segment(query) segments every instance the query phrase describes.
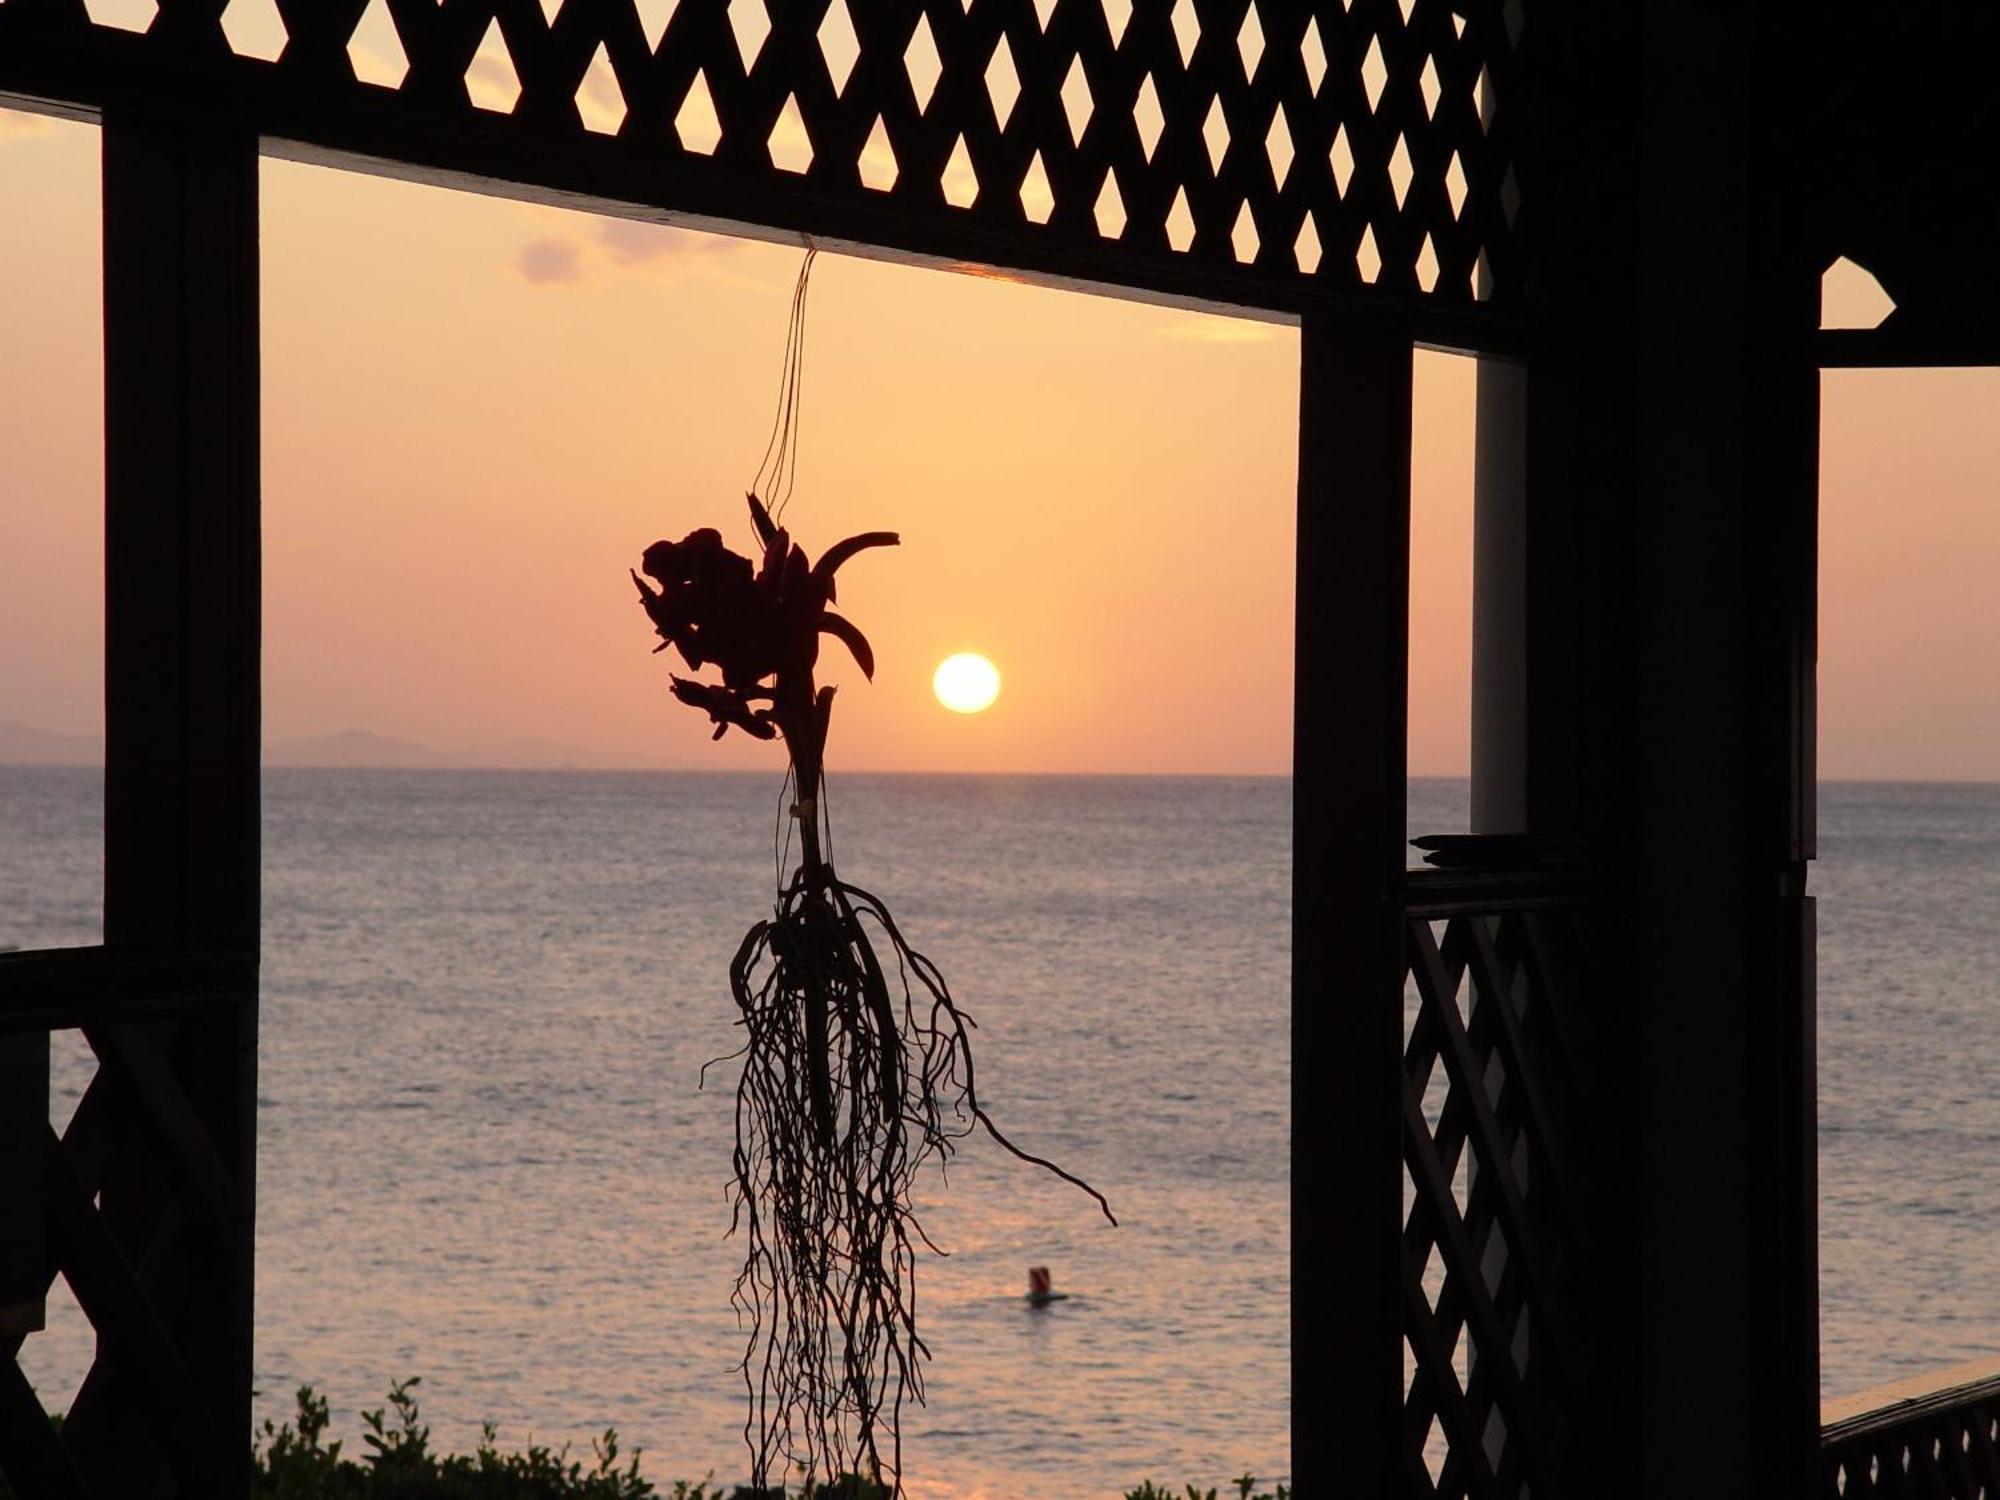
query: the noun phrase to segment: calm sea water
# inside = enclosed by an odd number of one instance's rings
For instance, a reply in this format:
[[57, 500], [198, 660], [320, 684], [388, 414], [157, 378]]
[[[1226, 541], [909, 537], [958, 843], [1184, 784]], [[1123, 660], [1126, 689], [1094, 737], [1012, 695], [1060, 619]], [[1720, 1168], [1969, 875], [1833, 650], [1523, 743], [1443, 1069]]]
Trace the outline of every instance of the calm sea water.
[[[421, 1373], [425, 1414], [445, 1442], [466, 1443], [489, 1418], [510, 1438], [577, 1442], [615, 1424], [657, 1478], [743, 1475], [725, 1183], [731, 1127], [728, 1072], [697, 1091], [699, 1065], [735, 1045], [723, 972], [743, 928], [768, 905], [777, 790], [770, 778], [674, 774], [278, 771], [267, 777], [257, 1365], [260, 1411], [282, 1416], [301, 1381], [328, 1393], [344, 1433], [395, 1377]], [[1288, 783], [1264, 779], [845, 778], [834, 783], [835, 856], [846, 874], [884, 895], [977, 1018], [982, 1088], [1002, 1125], [1106, 1189], [1123, 1223], [1110, 1230], [1077, 1193], [987, 1149], [968, 1148], [926, 1206], [930, 1231], [953, 1254], [926, 1267], [921, 1310], [934, 1350], [929, 1405], [905, 1426], [916, 1494], [1037, 1500], [1112, 1494], [1141, 1479], [1287, 1473], [1286, 1187]], [[2000, 787], [1835, 785], [1824, 789], [1820, 972], [1822, 1262], [1825, 1387], [1835, 1393], [2000, 1349], [2000, 1042]], [[0, 767], [0, 941], [28, 946], [96, 940], [99, 791], [94, 772]], [[87, 1334], [70, 1308], [23, 1355], [50, 1404], [63, 1405], [87, 1359]], [[1464, 784], [1438, 781], [1414, 789], [1412, 829], [1463, 827]], [[1033, 1313], [1019, 1299], [1028, 1264], [1049, 1264], [1071, 1301]], [[73, 1037], [59, 1037], [57, 1113], [65, 1115], [88, 1068]]]

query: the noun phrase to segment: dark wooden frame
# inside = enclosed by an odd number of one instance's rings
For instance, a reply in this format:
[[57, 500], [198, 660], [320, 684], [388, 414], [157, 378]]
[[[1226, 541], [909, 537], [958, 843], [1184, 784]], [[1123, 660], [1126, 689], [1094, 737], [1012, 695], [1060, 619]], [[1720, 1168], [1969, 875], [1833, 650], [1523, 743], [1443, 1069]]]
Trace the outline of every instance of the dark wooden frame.
[[[1569, 1027], [1587, 1139], [1534, 1145], [1568, 1157], [1591, 1235], [1553, 1228], [1562, 1294], [1588, 1298], [1588, 1316], [1530, 1307], [1550, 1327], [1577, 1327], [1560, 1388], [1517, 1369], [1511, 1411], [1561, 1404], [1527, 1453], [1483, 1469], [1460, 1432], [1452, 1483], [1485, 1497], [1534, 1472], [1535, 1492], [1804, 1496], [1814, 1483], [1811, 1123], [1812, 508], [1816, 364], [1986, 360], [2000, 319], [1956, 325], [1881, 212], [1921, 167], [1882, 167], [1860, 195], [1840, 173], [1868, 138], [1922, 139], [1921, 101], [1904, 100], [1822, 160], [1796, 128], [1830, 59], [1793, 52], [1784, 15], [1684, 0], [1581, 6], [1522, 0], [1179, 0], [1138, 0], [1119, 35], [1098, 0], [873, 0], [854, 13], [860, 60], [843, 88], [813, 40], [838, 0], [785, 3], [747, 66], [730, 34], [730, 0], [682, 0], [661, 38], [645, 36], [631, 0], [565, 0], [551, 25], [535, 0], [387, 0], [411, 67], [399, 89], [357, 83], [345, 49], [364, 0], [278, 0], [291, 40], [275, 63], [233, 55], [218, 0], [169, 0], [143, 37], [90, 26], [81, 0], [0, 0], [0, 99], [103, 124], [106, 276], [107, 890], [103, 948], [0, 957], [0, 1078], [25, 1080], [0, 1128], [33, 1136], [49, 1028], [82, 1027], [102, 1065], [76, 1125], [0, 1163], [0, 1342], [23, 1337], [51, 1276], [68, 1275], [100, 1333], [99, 1363], [58, 1441], [10, 1360], [0, 1363], [0, 1465], [31, 1495], [240, 1494], [249, 1391], [258, 859], [257, 157], [261, 151], [551, 203], [1009, 274], [1302, 325], [1294, 874], [1293, 1411], [1295, 1484], [1302, 1495], [1430, 1493], [1410, 1432], [1412, 1288], [1402, 1197], [1413, 1158], [1451, 1230], [1408, 1112], [1403, 991], [1410, 974], [1454, 1050], [1461, 1096], [1479, 1092], [1439, 991], [1435, 920], [1475, 950], [1473, 1005], [1490, 1006], [1517, 981], [1482, 949], [1533, 912], [1589, 912], [1593, 936]], [[1404, 880], [1411, 354], [1420, 342], [1521, 361], [1490, 408], [1524, 427], [1490, 446], [1521, 509], [1481, 519], [1520, 576], [1482, 652], [1507, 661], [1476, 773], [1522, 831], [1580, 839], [1592, 873], [1557, 901], [1544, 871]], [[1490, 1187], [1521, 1224], [1547, 1172], [1497, 1181], [1511, 1100], [1554, 1097], [1500, 1011], [1486, 1011], [1516, 1094], [1467, 1099]], [[1811, 287], [1840, 253], [1898, 269], [1903, 323], [1875, 333], [1815, 333]], [[465, 78], [488, 27], [503, 38], [523, 91], [511, 115], [473, 108]], [[615, 137], [583, 129], [576, 89], [601, 45], [628, 110]], [[712, 157], [685, 150], [675, 120], [698, 74], [715, 97], [724, 137]], [[796, 101], [815, 152], [804, 175], [777, 170], [765, 142], [786, 101]], [[1720, 1300], [1658, 1245], [1702, 1246], [1728, 1250]], [[902, 174], [887, 192], [862, 184], [870, 122], [886, 131]], [[980, 194], [956, 208], [944, 184], [954, 143], [966, 148]], [[1049, 223], [1030, 224], [1019, 192], [1037, 160], [1053, 189]], [[941, 54], [928, 100], [905, 61], [921, 27]], [[1691, 1144], [1742, 1166], [1718, 1186], [1681, 1170]], [[1020, 97], [1002, 112], [985, 75], [1006, 48]], [[1092, 204], [1116, 182], [1127, 225], [1107, 235]], [[1075, 132], [1062, 89], [1080, 71], [1093, 113]], [[1151, 87], [1163, 107], [1159, 141], [1144, 144], [1138, 99]], [[1875, 77], [1865, 21], [1843, 77]], [[1174, 248], [1169, 204], [1185, 194], [1194, 238]], [[1291, 258], [1308, 222], [1323, 250], [1311, 273]], [[1333, 166], [1337, 130], [1357, 158], [1351, 184]], [[1899, 43], [1924, 51], [1937, 2]], [[1365, 232], [1384, 266], [1372, 280], [1357, 265]], [[1259, 248], [1240, 258], [1231, 227], [1249, 220]], [[1281, 122], [1295, 163], [1281, 172], [1270, 143]]]
[[[133, 1172], [82, 1132], [45, 1147], [47, 1169], [103, 1190], [101, 1251], [125, 1261], [123, 1301], [85, 1300], [102, 1336], [98, 1366], [58, 1444], [21, 1388], [0, 1405], [0, 1457], [21, 1484], [59, 1494], [144, 1493], [169, 1473], [184, 1492], [234, 1493], [234, 1439], [248, 1427], [257, 863], [256, 155], [260, 151], [648, 219], [840, 245], [932, 265], [978, 262], [1039, 280], [1306, 324], [1301, 472], [1301, 599], [1348, 598], [1377, 649], [1357, 656], [1341, 621], [1301, 607], [1302, 703], [1366, 697], [1373, 727], [1362, 738], [1329, 723], [1301, 751], [1335, 758], [1310, 776], [1323, 820], [1373, 819], [1366, 860], [1305, 867], [1298, 889], [1322, 936], [1338, 935], [1353, 903], [1373, 911], [1371, 949], [1332, 940], [1303, 965], [1298, 1046], [1321, 1066], [1357, 1078], [1356, 1025], [1377, 1040], [1376, 1096], [1302, 1087], [1300, 1139], [1348, 1139], [1345, 1123], [1369, 1120], [1367, 1153], [1345, 1160], [1299, 1152], [1297, 1244], [1396, 1281], [1394, 1239], [1331, 1207], [1366, 1171], [1386, 1227], [1400, 1216], [1396, 988], [1400, 988], [1404, 593], [1379, 584], [1406, 576], [1410, 357], [1417, 340], [1490, 350], [1521, 347], [1514, 111], [1479, 110], [1472, 85], [1512, 87], [1522, 12], [1513, 0], [1453, 12], [1438, 1], [1362, 0], [1334, 11], [1262, 5], [1267, 60], [1239, 67], [1251, 0], [1202, 0], [1191, 53], [1161, 4], [1140, 4], [1126, 36], [1114, 39], [1080, 0], [1058, 3], [1042, 26], [1030, 1], [878, 5], [860, 15], [863, 89], [836, 95], [808, 43], [828, 0], [781, 14], [754, 67], [731, 73], [723, 0], [684, 0], [653, 58], [638, 51], [621, 0], [570, 0], [551, 29], [527, 0], [450, 0], [442, 12], [391, 0], [413, 67], [400, 91], [357, 84], [340, 46], [360, 6], [283, 3], [293, 42], [275, 65], [231, 56], [207, 0], [170, 0], [144, 37], [88, 26], [78, 0], [0, 0], [0, 99], [97, 120], [105, 127], [107, 428], [107, 898], [104, 948], [0, 960], [0, 1027], [84, 1026], [103, 1063], [85, 1123], [104, 1118], [167, 1149], [210, 1208], [207, 1240], [182, 1245]], [[1340, 1409], [1351, 1386], [1335, 1351], [1367, 1326], [1373, 1413], [1392, 1425], [1401, 1403], [1401, 1336], [1395, 1311], [1351, 1277], [1307, 1275], [1297, 1311], [1300, 1412]], [[610, 48], [631, 112], [615, 140], [581, 131], [568, 92], [596, 40]], [[462, 81], [481, 27], [497, 18], [525, 87], [511, 117], [471, 108]], [[702, 161], [661, 130], [694, 64], [723, 97], [725, 149]], [[1301, 1487], [1322, 1488], [1374, 1448], [1371, 1425], [1299, 1421]], [[1320, 275], [1300, 275], [1277, 239], [1239, 263], [1227, 234], [1232, 206], [1267, 230], [1308, 216], [1330, 243]], [[1038, 150], [1049, 164], [1058, 212], [1044, 229], [984, 190]], [[794, 89], [818, 153], [803, 181], [773, 169], [760, 135]], [[854, 155], [870, 112], [890, 124], [905, 175], [888, 195], [859, 188]], [[915, 108], [896, 58], [919, 23], [941, 40], [946, 65], [933, 108]], [[1160, 88], [1167, 121], [1157, 152], [1139, 162], [1117, 104], [1142, 85]], [[941, 201], [943, 147], [957, 131], [974, 147], [983, 196], [968, 212]], [[1002, 46], [1019, 66], [1023, 97], [1002, 131], [974, 74]], [[1100, 104], [1084, 137], [1068, 145], [1058, 75], [1082, 67]], [[1131, 226], [1114, 241], [1083, 212], [1110, 172], [1130, 199]], [[52, 1213], [46, 1273], [67, 1272], [93, 1228]], [[1303, 165], [1284, 183], [1262, 164], [1263, 136], [1282, 119]], [[1168, 192], [1189, 193], [1197, 236], [1185, 253], [1164, 243]], [[164, 1238], [194, 1273], [150, 1286], [138, 1265]], [[1375, 285], [1339, 258], [1365, 228], [1386, 268]], [[1227, 118], [1232, 141], [1218, 171], [1204, 160], [1203, 111]], [[1307, 26], [1330, 53], [1324, 88], [1292, 53]], [[1360, 158], [1350, 195], [1327, 161], [1338, 128]], [[1418, 285], [1416, 263], [1426, 237], [1450, 275], [1434, 296]], [[1444, 208], [1447, 163], [1467, 171], [1467, 212]], [[1387, 55], [1374, 99], [1362, 70], [1364, 44]], [[1406, 150], [1413, 166], [1406, 204], [1389, 158]]]
[[[6, 0], [0, 7], [0, 100], [90, 116], [130, 99], [239, 121], [277, 154], [635, 217], [836, 246], [934, 264], [996, 266], [1040, 281], [1284, 320], [1395, 308], [1426, 341], [1458, 348], [1519, 349], [1525, 324], [1524, 179], [1515, 149], [1528, 121], [1518, 82], [1523, 0], [1359, 0], [1315, 5], [1239, 0], [1140, 0], [1115, 38], [1096, 0], [868, 0], [791, 0], [766, 10], [771, 29], [747, 67], [731, 30], [731, 0], [680, 0], [655, 47], [629, 0], [567, 0], [551, 25], [535, 0], [387, 0], [411, 69], [397, 90], [356, 82], [346, 48], [365, 0], [281, 0], [291, 39], [276, 63], [234, 54], [220, 22], [221, 0], [169, 0], [143, 37], [89, 26], [83, 0]], [[523, 93], [509, 115], [471, 106], [465, 79], [489, 25], [503, 38]], [[583, 129], [575, 94], [598, 46], [615, 71], [628, 111], [615, 136]], [[803, 174], [776, 169], [766, 139], [788, 102], [795, 102], [816, 154]], [[698, 80], [715, 103], [723, 134], [712, 156], [683, 146], [676, 119]], [[842, 88], [816, 40], [829, 14], [848, 16], [860, 53]], [[874, 124], [884, 126], [901, 174], [889, 190], [867, 188], [860, 170]], [[944, 178], [957, 145], [978, 175], [980, 196], [964, 208], [947, 202]], [[1039, 160], [1055, 204], [1046, 225], [1027, 217], [1018, 192]], [[915, 91], [919, 27], [943, 63], [934, 89]], [[1108, 181], [1126, 208], [1122, 232], [1106, 235], [1094, 209]], [[986, 80], [1003, 53], [1019, 84], [1006, 110]], [[1079, 71], [1093, 104], [1078, 136], [1065, 95]], [[1177, 196], [1186, 199], [1194, 240], [1176, 250], [1168, 228]], [[1297, 264], [1295, 236], [1310, 222], [1323, 250], [1310, 272]], [[1151, 146], [1137, 124], [1137, 99], [1157, 99], [1161, 130]], [[1245, 215], [1260, 236], [1254, 257], [1240, 259], [1232, 233]], [[1383, 265], [1372, 281], [1355, 264], [1364, 231]], [[1293, 155], [1281, 172], [1270, 143], [1279, 128]], [[1426, 243], [1439, 266], [1435, 285], [1421, 284]], [[1252, 66], [1242, 38], [1254, 22], [1260, 39]], [[1355, 161], [1346, 182], [1335, 151]]]

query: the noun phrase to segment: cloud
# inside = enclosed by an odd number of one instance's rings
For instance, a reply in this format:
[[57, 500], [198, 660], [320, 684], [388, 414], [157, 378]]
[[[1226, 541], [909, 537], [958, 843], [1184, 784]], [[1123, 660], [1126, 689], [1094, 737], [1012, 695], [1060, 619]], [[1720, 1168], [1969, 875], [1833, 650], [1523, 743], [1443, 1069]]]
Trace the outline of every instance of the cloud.
[[656, 262], [714, 258], [734, 255], [743, 248], [744, 242], [729, 236], [717, 235], [623, 219], [605, 219], [599, 226], [599, 241], [618, 266], [628, 267]]
[[[689, 271], [733, 281], [744, 281], [746, 271], [752, 273], [745, 284], [764, 285], [763, 262], [751, 252], [767, 247], [730, 236], [622, 219], [600, 219], [586, 230], [570, 215], [561, 223], [548, 216], [538, 216], [539, 226], [549, 231], [533, 236], [516, 252], [514, 268], [525, 280], [537, 284], [577, 284], [610, 271], [673, 276]], [[585, 237], [574, 237], [579, 228]]]
[[540, 284], [576, 283], [583, 278], [579, 245], [565, 239], [543, 238], [531, 241], [519, 251], [516, 264], [521, 275], [531, 283]]
[[1220, 344], [1245, 344], [1266, 342], [1278, 336], [1279, 330], [1275, 325], [1248, 319], [1217, 316], [1187, 316], [1159, 326], [1155, 329], [1156, 336], [1178, 341]]
[[56, 127], [56, 122], [42, 115], [17, 110], [0, 108], [0, 140], [36, 138], [52, 134]]

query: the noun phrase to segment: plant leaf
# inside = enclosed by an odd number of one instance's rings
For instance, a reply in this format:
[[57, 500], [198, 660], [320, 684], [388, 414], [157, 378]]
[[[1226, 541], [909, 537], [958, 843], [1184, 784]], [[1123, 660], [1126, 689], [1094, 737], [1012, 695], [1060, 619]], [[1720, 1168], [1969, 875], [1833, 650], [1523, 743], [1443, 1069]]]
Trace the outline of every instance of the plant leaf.
[[827, 610], [820, 615], [818, 627], [821, 632], [835, 636], [847, 646], [867, 678], [872, 681], [875, 664], [872, 649], [865, 636], [852, 624], [837, 614]]
[[891, 532], [870, 532], [851, 537], [835, 544], [822, 556], [814, 571], [814, 576], [827, 586], [831, 598], [831, 582], [834, 574], [843, 563], [859, 551], [878, 546], [893, 546], [901, 544], [899, 534]]

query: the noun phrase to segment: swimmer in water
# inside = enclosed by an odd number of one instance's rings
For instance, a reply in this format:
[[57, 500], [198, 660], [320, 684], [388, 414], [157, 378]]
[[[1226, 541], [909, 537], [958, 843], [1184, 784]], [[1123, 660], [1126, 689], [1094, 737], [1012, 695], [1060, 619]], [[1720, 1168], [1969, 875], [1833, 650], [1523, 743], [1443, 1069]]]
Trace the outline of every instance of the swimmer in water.
[[1025, 1298], [1031, 1306], [1040, 1307], [1062, 1300], [1067, 1300], [1067, 1294], [1057, 1292], [1052, 1289], [1051, 1275], [1047, 1267], [1031, 1267], [1029, 1271], [1029, 1289]]

